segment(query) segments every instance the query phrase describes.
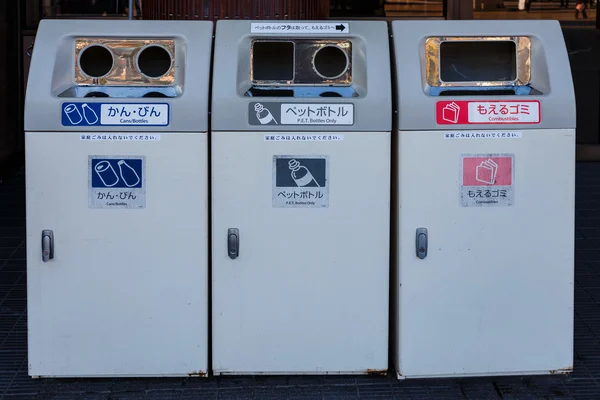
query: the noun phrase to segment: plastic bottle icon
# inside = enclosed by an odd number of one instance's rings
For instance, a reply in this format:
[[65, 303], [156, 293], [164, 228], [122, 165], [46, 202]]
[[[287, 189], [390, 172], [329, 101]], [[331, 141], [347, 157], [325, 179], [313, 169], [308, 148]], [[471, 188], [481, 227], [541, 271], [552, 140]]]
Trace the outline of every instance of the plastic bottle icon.
[[277, 122], [269, 110], [266, 108], [260, 103], [256, 103], [254, 106], [254, 110], [256, 111], [256, 116], [258, 120], [261, 124], [269, 124], [272, 120], [275, 124], [279, 124]]
[[301, 165], [297, 160], [293, 159], [288, 162], [289, 169], [293, 172], [290, 173], [292, 178], [299, 187], [303, 187], [309, 185], [313, 180], [317, 187], [321, 187], [320, 186], [312, 174], [306, 167]]
[[73, 125], [77, 125], [81, 123], [83, 119], [83, 117], [75, 104], [69, 104], [64, 108], [64, 112], [67, 117], [71, 123]]
[[119, 178], [116, 173], [109, 161], [104, 160], [96, 164], [95, 168], [96, 175], [98, 175], [105, 187], [112, 187], [119, 182]]
[[93, 125], [97, 123], [98, 121], [98, 116], [94, 110], [86, 103], [82, 104], [83, 115], [86, 121], [89, 125]]
[[127, 187], [134, 187], [140, 182], [140, 178], [135, 169], [126, 163], [125, 160], [121, 160], [116, 163], [118, 164], [120, 175], [123, 181]]

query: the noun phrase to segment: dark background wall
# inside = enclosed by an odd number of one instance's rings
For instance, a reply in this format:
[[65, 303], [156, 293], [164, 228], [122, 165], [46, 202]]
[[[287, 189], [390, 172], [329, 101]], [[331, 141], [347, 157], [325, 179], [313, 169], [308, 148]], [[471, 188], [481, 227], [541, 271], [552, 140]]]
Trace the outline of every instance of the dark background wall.
[[12, 165], [22, 159], [24, 138], [22, 127], [22, 116], [23, 94], [20, 51], [21, 45], [19, 20], [20, 16], [19, 8], [21, 3], [17, 0], [0, 1], [0, 179], [11, 170]]

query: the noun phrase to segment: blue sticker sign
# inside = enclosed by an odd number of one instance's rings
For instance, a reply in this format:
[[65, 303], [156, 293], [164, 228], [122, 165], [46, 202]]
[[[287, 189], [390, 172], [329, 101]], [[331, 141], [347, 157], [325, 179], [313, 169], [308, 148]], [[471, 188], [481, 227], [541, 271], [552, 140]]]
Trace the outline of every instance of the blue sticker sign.
[[139, 104], [129, 103], [98, 103], [76, 102], [66, 102], [62, 104], [61, 121], [63, 126], [80, 127], [103, 126], [168, 126], [170, 123], [170, 114], [169, 104], [165, 103], [143, 103]]
[[89, 171], [88, 175], [89, 179], [89, 208], [145, 208], [145, 157], [125, 156], [121, 157], [115, 156], [89, 156]]

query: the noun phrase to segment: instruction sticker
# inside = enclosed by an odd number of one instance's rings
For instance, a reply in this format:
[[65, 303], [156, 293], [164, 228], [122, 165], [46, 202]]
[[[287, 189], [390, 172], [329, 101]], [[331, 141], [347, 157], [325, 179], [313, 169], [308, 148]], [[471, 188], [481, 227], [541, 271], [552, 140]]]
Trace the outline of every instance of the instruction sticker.
[[165, 103], [143, 103], [139, 104], [127, 103], [120, 104], [116, 103], [97, 103], [75, 102], [62, 103], [62, 126], [69, 126], [85, 127], [94, 126], [168, 126], [170, 122], [169, 108], [169, 104]]
[[272, 142], [291, 141], [315, 141], [319, 142], [326, 141], [343, 141], [345, 135], [339, 134], [334, 134], [304, 135], [300, 135], [296, 134], [288, 135], [278, 135], [264, 134], [264, 140]]
[[444, 134], [444, 138], [449, 140], [464, 139], [518, 139], [522, 137], [522, 132], [448, 132]]
[[266, 23], [251, 23], [251, 33], [268, 33], [303, 34], [308, 34], [317, 33], [322, 34], [326, 33], [331, 34], [345, 34], [349, 33], [350, 29], [349, 23], [331, 22], [301, 22], [297, 23], [285, 22], [270, 22]]
[[354, 104], [344, 103], [325, 103], [321, 104], [305, 103], [265, 103], [253, 102], [249, 104], [249, 125], [354, 125]]
[[328, 195], [329, 185], [328, 180], [329, 160], [328, 156], [273, 156], [273, 189], [272, 196], [274, 208], [319, 208], [328, 207], [329, 203], [329, 199]]
[[89, 156], [88, 176], [89, 184], [89, 208], [118, 208], [120, 209], [145, 208], [146, 199], [145, 182], [145, 156]]
[[537, 124], [541, 123], [540, 101], [515, 101], [438, 101], [436, 105], [436, 114], [437, 124], [443, 125], [462, 124]]
[[146, 134], [142, 135], [138, 134], [80, 134], [80, 140], [93, 141], [160, 141], [160, 135], [154, 134]]
[[514, 202], [514, 154], [476, 154], [474, 155], [462, 155], [460, 169], [460, 202], [463, 207], [480, 207], [503, 206], [512, 206]]

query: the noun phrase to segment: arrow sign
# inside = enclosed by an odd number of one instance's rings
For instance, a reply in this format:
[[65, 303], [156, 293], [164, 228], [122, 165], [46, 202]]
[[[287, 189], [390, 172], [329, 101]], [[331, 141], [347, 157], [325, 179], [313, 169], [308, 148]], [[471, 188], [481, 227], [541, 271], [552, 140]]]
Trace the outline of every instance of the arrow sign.
[[288, 22], [283, 21], [279, 22], [265, 22], [251, 23], [251, 34], [262, 34], [291, 35], [324, 34], [348, 34], [350, 29], [349, 23], [323, 22]]

